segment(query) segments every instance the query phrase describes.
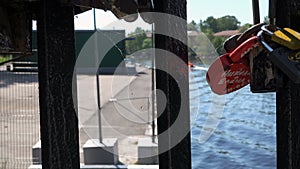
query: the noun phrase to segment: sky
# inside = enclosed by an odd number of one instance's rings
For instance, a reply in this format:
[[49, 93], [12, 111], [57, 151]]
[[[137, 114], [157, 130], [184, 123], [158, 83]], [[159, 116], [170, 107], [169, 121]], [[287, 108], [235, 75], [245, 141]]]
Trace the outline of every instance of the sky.
[[[253, 23], [252, 4], [252, 0], [187, 0], [187, 11], [188, 17], [187, 19], [189, 23], [193, 20], [197, 23], [205, 19], [210, 16], [217, 18], [227, 15], [231, 15], [236, 17], [240, 21], [242, 25], [246, 23]], [[136, 25], [138, 25], [146, 29], [151, 29], [150, 25], [145, 23], [140, 19], [138, 19], [137, 23], [127, 23], [123, 21], [119, 21], [111, 12], [105, 12], [102, 10], [96, 10], [96, 21], [97, 29], [124, 29], [124, 27], [129, 28], [126, 32], [131, 32], [135, 29]], [[86, 29], [94, 29], [93, 15], [93, 11], [92, 10], [78, 15], [74, 17], [75, 23], [75, 29], [79, 30]], [[263, 21], [263, 17], [268, 16], [268, 0], [260, 0], [260, 11], [261, 21]]]
[[[187, 9], [188, 17], [188, 22], [192, 21], [193, 20], [197, 23], [199, 23], [200, 19], [203, 20], [210, 16], [217, 18], [227, 15], [232, 15], [236, 17], [241, 23], [242, 24], [249, 23], [253, 23], [252, 2], [252, 0], [188, 0], [188, 5]], [[268, 16], [268, 0], [259, 0], [260, 5], [260, 9], [261, 23], [264, 19], [264, 17]]]

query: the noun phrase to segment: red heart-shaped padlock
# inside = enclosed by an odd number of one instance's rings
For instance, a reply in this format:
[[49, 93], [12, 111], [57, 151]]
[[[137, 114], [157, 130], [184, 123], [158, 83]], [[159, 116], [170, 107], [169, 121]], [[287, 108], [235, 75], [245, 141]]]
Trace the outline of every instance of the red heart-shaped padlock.
[[208, 71], [206, 75], [206, 79], [213, 92], [220, 95], [227, 94], [235, 91], [249, 84], [250, 80], [250, 69], [248, 60], [246, 58], [242, 58], [239, 62], [231, 63], [231, 61], [229, 57], [229, 53], [226, 54], [221, 56], [216, 59], [209, 68]]

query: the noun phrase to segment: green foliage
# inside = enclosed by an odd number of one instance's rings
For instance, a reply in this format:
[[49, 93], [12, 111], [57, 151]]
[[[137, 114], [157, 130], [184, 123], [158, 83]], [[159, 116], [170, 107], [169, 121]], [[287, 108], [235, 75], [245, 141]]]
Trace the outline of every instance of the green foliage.
[[235, 16], [231, 16], [227, 15], [217, 19], [217, 21], [218, 27], [217, 25], [218, 31], [229, 30], [235, 30], [239, 28], [240, 23]]
[[210, 41], [213, 41], [214, 37], [215, 39], [214, 33], [211, 29], [207, 29], [207, 32], [206, 30], [205, 34]]
[[146, 38], [146, 40], [145, 38], [142, 44], [142, 49], [145, 49], [153, 47], [152, 46], [152, 40], [150, 38]]
[[211, 42], [207, 37], [205, 34], [201, 34], [201, 35], [193, 37], [189, 37], [188, 40], [188, 45], [190, 48], [188, 52], [189, 54], [190, 60], [199, 59], [200, 59], [211, 56], [215, 55], [215, 50], [214, 46], [212, 46]]
[[234, 16], [227, 15], [220, 18], [215, 18], [212, 16], [208, 17], [204, 22], [200, 21], [200, 25], [201, 29], [203, 32], [208, 32], [206, 31], [210, 30], [215, 33], [218, 32], [226, 30], [235, 30], [239, 28], [240, 23], [235, 16]]
[[0, 63], [10, 60], [12, 57], [13, 56], [9, 55], [4, 56], [0, 55]]
[[218, 28], [217, 24], [218, 24], [216, 19], [212, 16], [208, 17], [204, 22], [203, 20], [202, 27], [203, 28], [201, 28], [203, 32], [209, 31], [211, 30], [213, 32], [218, 32]]
[[208, 17], [205, 21], [200, 20], [199, 26], [201, 31], [204, 33], [211, 42], [216, 49], [219, 54], [221, 54], [225, 53], [225, 50], [223, 48], [223, 44], [227, 37], [215, 37], [214, 34], [215, 33], [227, 30], [239, 30], [239, 32], [243, 32], [245, 31], [253, 25], [251, 24], [247, 24], [240, 26], [240, 21], [239, 23], [238, 19], [234, 16], [227, 15], [219, 18], [215, 18], [212, 16]]
[[192, 19], [191, 24], [190, 22], [187, 26], [187, 30], [190, 31], [200, 31], [200, 25], [199, 25], [193, 20]]
[[[196, 31], [201, 35], [194, 37], [189, 37], [188, 42], [189, 47], [188, 52], [189, 58], [192, 59], [207, 58], [207, 57], [225, 53], [223, 46], [224, 41], [228, 37], [215, 37], [214, 34], [221, 31], [228, 30], [238, 30], [241, 32], [243, 32], [253, 25], [247, 24], [240, 26], [240, 21], [239, 23], [238, 19], [234, 16], [227, 15], [219, 18], [215, 18], [212, 16], [208, 17], [206, 20], [202, 21], [201, 19], [199, 23], [196, 23], [194, 20], [187, 24], [187, 31]], [[138, 51], [142, 49], [151, 48], [152, 46], [152, 40], [146, 36], [146, 31], [139, 27], [134, 31], [127, 36], [135, 38], [131, 40], [126, 41], [126, 46], [127, 54], [131, 54]], [[203, 31], [203, 34], [199, 33]]]
[[132, 40], [127, 40], [126, 43], [126, 48], [127, 54], [131, 54], [138, 51], [142, 49], [148, 48], [150, 44], [150, 48], [151, 46], [151, 40], [150, 38], [150, 43], [148, 39], [147, 41], [146, 31], [139, 27], [137, 27], [134, 32], [133, 32], [129, 34], [128, 33], [128, 37], [135, 38]]
[[214, 46], [216, 49], [217, 53], [222, 54], [226, 53], [225, 52], [224, 47], [223, 49], [223, 44], [226, 39], [225, 37], [215, 37], [212, 42]]

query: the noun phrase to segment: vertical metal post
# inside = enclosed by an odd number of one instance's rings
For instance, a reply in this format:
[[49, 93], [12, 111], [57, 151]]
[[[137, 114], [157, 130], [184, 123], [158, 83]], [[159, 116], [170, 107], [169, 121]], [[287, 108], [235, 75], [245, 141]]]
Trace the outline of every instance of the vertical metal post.
[[155, 51], [154, 49], [155, 47], [154, 24], [151, 25], [152, 33], [151, 39], [152, 47], [152, 68], [151, 72], [152, 78], [151, 76], [152, 86], [151, 84], [152, 92], [152, 142], [155, 143], [155, 129], [156, 131], [155, 124], [155, 105], [156, 101], [155, 103], [156, 98], [155, 91]]
[[[98, 127], [99, 137], [99, 141], [101, 144], [103, 140], [102, 129], [102, 125], [101, 108], [101, 102], [100, 85], [101, 85], [99, 75], [100, 77], [100, 69], [98, 45], [98, 32], [96, 28], [96, 16], [94, 12], [95, 35], [96, 35], [94, 41], [94, 52], [96, 64], [95, 67], [97, 68], [96, 77], [97, 97], [98, 115]], [[94, 10], [95, 12], [95, 9]]]
[[[295, 83], [280, 71], [278, 71], [278, 75], [277, 94], [276, 98], [277, 104], [277, 164], [277, 168], [281, 168], [290, 169], [300, 168], [300, 105], [300, 85]], [[300, 32], [300, 13], [299, 15], [300, 5], [296, 0], [287, 0], [285, 1], [277, 1], [276, 8], [276, 24], [280, 27], [290, 27]]]
[[99, 77], [100, 73], [100, 68], [98, 68], [96, 75], [97, 92], [97, 97], [98, 113], [98, 118], [99, 134], [99, 141], [101, 144], [103, 140], [102, 131], [102, 125], [101, 118], [102, 120], [101, 115], [101, 109], [100, 94], [100, 81]]
[[97, 30], [96, 21], [96, 8], [93, 8], [93, 14], [94, 28], [95, 32]]
[[260, 16], [259, 5], [259, 1], [257, 0], [252, 0], [253, 14], [253, 20], [254, 24], [256, 24], [260, 23]]
[[274, 24], [273, 25], [275, 24], [276, 12], [276, 0], [269, 0], [269, 14], [270, 24]]
[[74, 10], [72, 6], [64, 6], [56, 1], [44, 0], [39, 1], [39, 6], [37, 16], [38, 46], [38, 60], [39, 82], [40, 119], [41, 131], [42, 155], [42, 167], [46, 169], [65, 169], [69, 168], [76, 169], [80, 169], [79, 156], [78, 120], [74, 105], [72, 94], [72, 82], [76, 84], [76, 81], [73, 82], [73, 74], [75, 63], [75, 50], [74, 27]]
[[[100, 69], [99, 65], [95, 65], [97, 68], [96, 78], [97, 96], [98, 115], [98, 127], [99, 137], [99, 141], [101, 144], [103, 140], [102, 131], [102, 124], [101, 111], [101, 107], [100, 84], [100, 79], [99, 77], [100, 73]], [[93, 8], [93, 15], [94, 27], [94, 31], [96, 36], [95, 37], [95, 51], [94, 51], [96, 63], [99, 63], [99, 59], [98, 42], [98, 35], [96, 23], [96, 8]]]
[[[160, 169], [191, 169], [191, 155], [190, 123], [189, 100], [189, 94], [188, 83], [189, 79], [188, 72], [188, 67], [179, 67], [176, 62], [163, 55], [156, 55], [155, 63], [156, 68], [163, 67], [167, 72], [157, 69], [156, 70], [156, 89], [163, 91], [166, 96], [167, 102], [168, 103], [164, 104], [163, 98], [157, 97], [157, 104], [158, 110], [163, 110], [163, 111], [158, 118], [158, 139], [159, 161], [159, 165]], [[188, 60], [188, 55], [186, 43], [173, 38], [158, 34], [155, 34], [155, 48], [165, 50], [171, 52], [187, 64]], [[185, 20], [187, 19], [187, 13], [186, 0], [154, 0], [155, 12], [164, 13], [180, 17]], [[155, 21], [155, 32], [161, 32], [172, 31], [184, 36], [186, 36], [186, 42], [187, 40], [187, 24], [172, 23], [172, 20], [158, 20]], [[180, 112], [182, 117], [182, 125], [176, 130], [170, 130], [170, 128], [177, 119]], [[187, 134], [178, 144], [176, 137], [178, 133], [187, 132]], [[174, 72], [178, 79], [174, 80], [168, 72]], [[182, 86], [178, 86], [177, 80], [181, 82]], [[180, 102], [184, 99], [184, 103]]]

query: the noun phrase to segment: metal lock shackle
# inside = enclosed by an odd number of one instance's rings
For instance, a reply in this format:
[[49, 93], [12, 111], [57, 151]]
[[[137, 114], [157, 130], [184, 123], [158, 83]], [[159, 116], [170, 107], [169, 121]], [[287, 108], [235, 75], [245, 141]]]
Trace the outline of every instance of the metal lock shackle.
[[264, 40], [263, 35], [263, 31], [260, 31], [258, 34], [258, 38], [265, 48], [270, 52], [268, 56], [267, 57], [283, 72], [295, 83], [299, 84], [300, 82], [300, 60], [293, 60], [294, 57], [298, 55], [299, 55], [300, 51], [297, 51], [289, 49], [286, 47], [281, 47], [274, 49]]
[[277, 27], [275, 27], [275, 31], [274, 32], [270, 31], [267, 27], [267, 25], [263, 25], [261, 29], [268, 35], [271, 36], [271, 40], [274, 42], [286, 47], [292, 50], [299, 50], [300, 48], [300, 33], [290, 28], [285, 28], [281, 29]]
[[262, 45], [270, 52], [273, 52], [274, 49], [267, 43], [265, 41], [263, 37], [263, 32], [265, 32], [265, 30], [262, 30], [258, 32], [257, 36]]

